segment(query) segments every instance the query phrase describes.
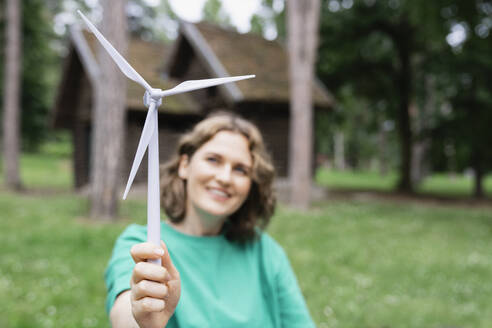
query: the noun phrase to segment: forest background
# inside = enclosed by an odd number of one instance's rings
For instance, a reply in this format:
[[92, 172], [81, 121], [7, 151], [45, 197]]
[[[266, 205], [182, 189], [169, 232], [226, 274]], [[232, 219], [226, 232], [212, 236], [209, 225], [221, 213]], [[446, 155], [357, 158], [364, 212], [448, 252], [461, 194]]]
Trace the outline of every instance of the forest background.
[[[492, 5], [490, 1], [441, 0], [437, 1], [369, 0], [360, 1], [344, 0], [324, 0], [321, 4], [319, 38], [316, 69], [317, 76], [334, 95], [337, 103], [333, 112], [318, 115], [315, 123], [316, 149], [318, 164], [339, 170], [376, 171], [383, 175], [396, 171], [395, 189], [406, 192], [418, 190], [425, 178], [435, 173], [445, 173], [454, 176], [465, 176], [473, 181], [470, 193], [477, 198], [485, 195], [484, 179], [492, 167], [492, 153], [489, 149], [492, 139], [492, 96], [490, 92], [492, 63], [491, 52]], [[56, 87], [60, 76], [62, 59], [66, 51], [67, 26], [75, 21], [74, 10], [79, 7], [97, 16], [98, 1], [50, 1], [30, 0], [22, 3], [22, 70], [21, 87], [22, 150], [35, 152], [45, 140], [56, 137], [49, 125], [49, 114], [55, 98]], [[127, 7], [129, 33], [148, 39], [171, 41], [177, 34], [177, 17], [167, 1], [130, 0]], [[285, 4], [282, 0], [264, 0], [251, 19], [251, 31], [282, 42], [286, 41]], [[219, 0], [208, 0], [203, 7], [203, 19], [234, 29]], [[0, 26], [4, 38], [4, 19]], [[4, 52], [2, 47], [0, 56], [3, 60]], [[2, 70], [0, 78], [5, 78]]]

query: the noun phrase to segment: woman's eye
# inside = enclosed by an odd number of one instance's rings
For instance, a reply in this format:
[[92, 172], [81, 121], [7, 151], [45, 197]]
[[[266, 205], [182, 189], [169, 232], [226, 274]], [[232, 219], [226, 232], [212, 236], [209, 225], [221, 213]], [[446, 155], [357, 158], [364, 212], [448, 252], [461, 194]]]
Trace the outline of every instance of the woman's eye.
[[213, 163], [217, 163], [218, 161], [219, 160], [215, 157], [208, 157], [205, 159], [209, 162]]
[[237, 167], [236, 166], [235, 171], [243, 175], [248, 175], [248, 170], [246, 168], [242, 167]]

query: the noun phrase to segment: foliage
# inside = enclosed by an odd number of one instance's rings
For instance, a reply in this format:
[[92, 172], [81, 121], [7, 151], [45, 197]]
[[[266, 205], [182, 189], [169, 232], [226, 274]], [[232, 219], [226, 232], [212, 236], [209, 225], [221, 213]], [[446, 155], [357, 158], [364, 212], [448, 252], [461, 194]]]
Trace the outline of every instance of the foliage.
[[131, 34], [138, 36], [146, 40], [159, 40], [167, 42], [176, 37], [177, 33], [177, 18], [167, 0], [161, 0], [157, 6], [150, 6], [145, 0], [127, 0], [128, 28]]
[[[411, 169], [412, 143], [429, 142], [431, 150], [425, 158], [431, 158], [431, 170], [461, 169], [472, 166], [477, 174], [482, 175], [492, 168], [489, 152], [486, 146], [492, 138], [490, 130], [492, 115], [489, 87], [491, 73], [490, 38], [492, 3], [488, 1], [441, 0], [437, 1], [379, 1], [375, 0], [353, 1], [325, 0], [323, 9], [318, 72], [322, 80], [335, 94], [345, 119], [350, 120], [357, 119], [351, 113], [354, 109], [343, 95], [343, 91], [349, 86], [353, 91], [353, 96], [368, 107], [374, 115], [374, 121], [390, 120], [395, 122], [399, 133], [402, 169], [400, 175], [405, 174], [404, 164]], [[465, 39], [456, 41], [453, 31], [462, 28]], [[350, 136], [358, 131], [345, 126], [341, 128]]]
[[[55, 93], [54, 88], [58, 78], [58, 58], [50, 45], [55, 37], [51, 27], [51, 17], [45, 8], [42, 0], [22, 1], [22, 14], [21, 19], [22, 23], [22, 40], [21, 105], [21, 131], [23, 148], [30, 151], [35, 150], [47, 136], [49, 122], [48, 118], [49, 110], [52, 106]], [[0, 53], [2, 64], [0, 71], [0, 85], [3, 90], [4, 79], [3, 68], [4, 59], [3, 46]], [[4, 17], [1, 17], [0, 28], [1, 37], [0, 41], [4, 45]], [[5, 0], [0, 0], [0, 6], [3, 7]]]
[[412, 159], [413, 130], [409, 109], [415, 98], [414, 88], [420, 83], [418, 74], [431, 48], [439, 49], [444, 42], [443, 28], [438, 23], [440, 6], [440, 2], [410, 1], [324, 1], [318, 71], [321, 78], [337, 95], [343, 87], [349, 85], [353, 87], [355, 97], [366, 100], [372, 108], [377, 109], [373, 113], [376, 121], [383, 122], [388, 119], [395, 121], [400, 145], [400, 179], [398, 184], [399, 190], [412, 191], [412, 182], [410, 178]]
[[[434, 137], [439, 137], [446, 141], [446, 150], [452, 154], [454, 169], [462, 170], [471, 167], [479, 178], [492, 169], [492, 155], [490, 151], [490, 140], [492, 140], [492, 97], [490, 93], [490, 86], [492, 82], [492, 60], [490, 60], [490, 54], [492, 50], [491, 37], [489, 32], [492, 27], [490, 20], [492, 13], [492, 1], [478, 1], [474, 3], [457, 1], [456, 7], [453, 12], [451, 19], [455, 22], [455, 26], [466, 28], [466, 38], [459, 44], [445, 53], [442, 60], [444, 66], [440, 75], [441, 79], [447, 82], [443, 91], [446, 95], [450, 105], [446, 114], [441, 120], [441, 124], [432, 131]], [[481, 190], [476, 190], [477, 196], [480, 196]]]
[[217, 25], [225, 27], [227, 26], [231, 26], [230, 18], [227, 15], [222, 8], [222, 4], [220, 0], [207, 0], [203, 8], [203, 16], [204, 20]]
[[393, 119], [386, 119], [386, 101], [382, 100], [375, 104], [367, 101], [363, 98], [357, 98], [353, 85], [347, 84], [339, 89], [334, 109], [328, 113], [317, 113], [315, 124], [317, 152], [326, 155], [329, 159], [334, 160], [334, 134], [340, 132], [344, 134], [345, 157], [346, 167], [358, 170], [363, 169], [374, 169], [374, 163], [380, 166], [384, 162], [387, 169], [396, 169], [398, 163], [397, 146]]
[[251, 17], [251, 32], [261, 35], [268, 39], [272, 39], [277, 38], [282, 41], [285, 41], [287, 35], [286, 16], [285, 8], [286, 2], [285, 0], [262, 0], [260, 9]]

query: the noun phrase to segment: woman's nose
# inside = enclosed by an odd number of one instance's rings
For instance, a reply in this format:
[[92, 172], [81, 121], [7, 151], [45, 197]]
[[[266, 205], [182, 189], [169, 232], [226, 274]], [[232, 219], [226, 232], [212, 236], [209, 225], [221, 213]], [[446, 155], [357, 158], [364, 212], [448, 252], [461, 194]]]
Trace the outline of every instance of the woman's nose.
[[229, 165], [223, 165], [218, 171], [216, 175], [216, 179], [220, 182], [224, 184], [229, 184], [231, 180], [231, 166]]

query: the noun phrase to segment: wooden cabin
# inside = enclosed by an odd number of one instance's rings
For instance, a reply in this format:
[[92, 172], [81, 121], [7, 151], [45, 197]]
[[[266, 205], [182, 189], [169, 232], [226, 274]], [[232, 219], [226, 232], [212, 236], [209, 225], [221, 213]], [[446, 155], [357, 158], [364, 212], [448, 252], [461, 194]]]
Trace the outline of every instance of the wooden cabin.
[[[171, 155], [180, 135], [209, 113], [218, 110], [235, 112], [257, 124], [264, 135], [267, 146], [271, 153], [279, 176], [286, 176], [288, 167], [289, 99], [289, 88], [287, 55], [281, 43], [266, 40], [259, 36], [251, 34], [242, 34], [205, 23], [194, 24], [180, 21], [179, 35], [172, 45], [148, 42], [137, 39], [130, 39], [126, 59], [154, 88], [169, 89], [185, 80], [255, 74], [256, 78], [164, 98], [159, 110], [159, 143], [161, 164]], [[93, 87], [97, 78], [96, 39], [90, 34], [73, 28], [71, 32], [69, 51], [65, 61], [53, 115], [53, 126], [59, 129], [69, 129], [73, 136], [73, 156], [75, 183], [76, 189], [83, 186], [89, 182], [90, 146], [92, 119]], [[142, 99], [145, 90], [139, 85], [128, 80], [126, 102], [127, 126], [122, 177], [128, 176], [146, 115]], [[315, 111], [330, 109], [334, 101], [328, 91], [317, 80], [312, 83]], [[146, 159], [144, 158], [135, 181], [146, 181]]]

